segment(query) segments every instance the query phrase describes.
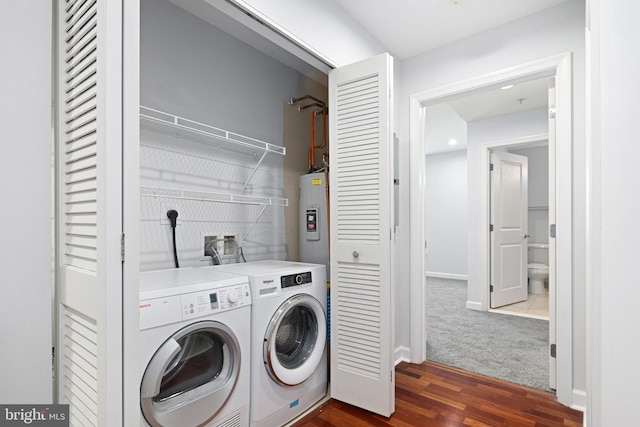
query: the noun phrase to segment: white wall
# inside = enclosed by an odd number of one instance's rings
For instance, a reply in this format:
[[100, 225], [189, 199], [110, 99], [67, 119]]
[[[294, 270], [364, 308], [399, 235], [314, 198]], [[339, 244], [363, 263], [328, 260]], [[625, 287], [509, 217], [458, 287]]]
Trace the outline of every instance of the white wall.
[[425, 229], [427, 244], [427, 253], [426, 262], [427, 276], [441, 277], [459, 279], [466, 279], [467, 275], [467, 157], [466, 149], [451, 152], [431, 155], [426, 156], [425, 197], [426, 214], [425, 223]]
[[51, 96], [52, 66], [51, 62], [52, 8], [50, 1], [41, 0], [36, 2], [1, 1], [0, 6], [0, 52], [5, 59], [0, 70], [0, 83], [2, 98], [0, 109], [0, 185], [3, 200], [0, 227], [0, 280], [2, 291], [0, 302], [0, 334], [2, 341], [0, 372], [0, 403], [5, 404], [40, 404], [52, 402], [51, 362], [52, 334], [52, 182], [51, 178], [52, 146]]
[[[147, 0], [142, 2], [141, 23], [141, 104], [278, 145], [284, 144], [284, 111], [288, 99], [299, 95], [298, 88], [305, 79], [300, 74], [167, 1]], [[176, 236], [180, 266], [209, 265], [211, 260], [202, 257], [202, 233], [222, 232], [242, 237], [250, 230], [246, 240], [241, 243], [246, 260], [283, 259], [287, 256], [283, 207], [272, 206], [267, 209], [257, 225], [251, 227], [261, 210], [261, 206], [177, 200], [143, 196], [141, 200], [141, 268], [145, 270], [173, 267], [171, 233], [165, 218], [167, 209], [176, 209], [179, 214]], [[258, 159], [247, 155], [144, 131], [141, 135], [141, 185], [241, 194], [243, 185]], [[286, 198], [283, 188], [283, 156], [270, 154], [250, 182], [245, 194]], [[299, 141], [306, 147], [308, 141]]]
[[589, 241], [589, 337], [588, 426], [616, 426], [635, 425], [640, 417], [640, 406], [637, 399], [640, 380], [640, 343], [637, 338], [639, 334], [640, 312], [637, 307], [640, 295], [637, 277], [637, 267], [640, 256], [640, 230], [637, 226], [640, 201], [638, 196], [640, 145], [640, 130], [637, 119], [640, 90], [637, 80], [640, 73], [640, 56], [637, 45], [640, 34], [636, 19], [640, 11], [640, 4], [632, 0], [605, 1], [591, 0], [589, 4], [591, 43], [589, 94], [592, 108], [589, 112], [589, 193]]
[[[584, 145], [585, 133], [585, 110], [584, 1], [572, 0], [540, 13], [479, 34], [471, 38], [459, 41], [402, 62], [401, 110], [398, 115], [401, 134], [401, 164], [409, 164], [408, 136], [409, 124], [408, 97], [412, 94], [469, 79], [480, 75], [537, 60], [568, 51], [573, 54], [573, 202], [573, 323], [574, 327], [573, 336], [573, 376], [574, 388], [584, 391], [585, 385], [585, 275], [585, 212], [586, 204], [585, 149]], [[396, 310], [399, 314], [396, 331], [397, 344], [407, 346], [409, 342], [409, 316], [406, 311]], [[406, 288], [398, 291], [399, 295], [409, 295], [409, 269], [399, 268], [397, 283], [406, 284]], [[401, 188], [401, 204], [408, 207], [409, 201], [408, 188]], [[399, 251], [399, 259], [409, 258], [409, 248]], [[401, 182], [409, 182], [408, 168], [404, 168]], [[409, 234], [403, 234], [397, 240], [409, 242]], [[408, 222], [408, 213], [405, 209], [401, 221]], [[473, 160], [471, 151], [468, 158], [471, 168]], [[479, 225], [472, 224], [470, 219], [470, 231]]]

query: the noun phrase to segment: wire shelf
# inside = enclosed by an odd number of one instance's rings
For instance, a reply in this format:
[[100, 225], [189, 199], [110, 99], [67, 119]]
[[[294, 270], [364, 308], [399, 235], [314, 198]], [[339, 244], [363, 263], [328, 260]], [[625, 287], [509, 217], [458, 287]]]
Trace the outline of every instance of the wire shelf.
[[269, 143], [253, 138], [167, 113], [140, 105], [140, 125], [143, 129], [207, 144], [217, 147], [256, 156], [265, 153], [272, 153], [280, 155], [286, 155], [286, 147]]
[[233, 203], [272, 206], [288, 206], [288, 199], [264, 196], [259, 196], [240, 194], [236, 194], [209, 192], [169, 188], [155, 187], [140, 187], [140, 196], [160, 197], [165, 198], [212, 202]]

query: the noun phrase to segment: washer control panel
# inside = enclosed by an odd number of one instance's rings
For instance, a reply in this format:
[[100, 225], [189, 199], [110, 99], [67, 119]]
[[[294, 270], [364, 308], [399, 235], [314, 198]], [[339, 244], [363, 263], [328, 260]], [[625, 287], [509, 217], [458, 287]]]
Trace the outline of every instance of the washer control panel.
[[219, 289], [203, 291], [186, 294], [180, 296], [182, 315], [183, 319], [186, 320], [216, 313], [252, 304], [249, 288], [249, 283]]
[[289, 287], [298, 286], [307, 284], [312, 283], [312, 276], [310, 271], [304, 272], [288, 275], [281, 276], [281, 288], [285, 289]]

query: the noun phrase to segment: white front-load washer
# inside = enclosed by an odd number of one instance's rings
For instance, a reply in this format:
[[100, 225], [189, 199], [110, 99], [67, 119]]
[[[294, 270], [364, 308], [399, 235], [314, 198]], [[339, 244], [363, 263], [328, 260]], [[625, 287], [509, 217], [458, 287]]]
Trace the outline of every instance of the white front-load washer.
[[251, 298], [248, 278], [224, 272], [192, 268], [140, 272], [140, 391], [141, 425], [170, 427], [213, 426], [249, 426], [250, 360], [250, 332]]
[[326, 270], [324, 265], [279, 261], [260, 261], [216, 266], [210, 268], [249, 276], [252, 300], [251, 394], [250, 422], [252, 426], [282, 426], [304, 412], [325, 396], [327, 392], [327, 323], [326, 318], [327, 304]]

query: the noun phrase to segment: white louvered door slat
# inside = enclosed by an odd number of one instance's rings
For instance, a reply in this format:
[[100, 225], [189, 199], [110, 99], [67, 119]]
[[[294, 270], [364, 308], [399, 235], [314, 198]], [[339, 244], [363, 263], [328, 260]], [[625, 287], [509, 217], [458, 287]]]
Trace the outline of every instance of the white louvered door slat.
[[330, 117], [330, 151], [332, 155], [331, 182], [331, 343], [331, 397], [388, 417], [394, 412], [393, 297], [391, 290], [391, 278], [393, 273], [391, 232], [393, 222], [392, 189], [391, 100], [392, 58], [386, 54], [334, 70], [329, 76], [330, 104], [333, 112]]
[[122, 3], [105, 0], [60, 0], [58, 4], [58, 119], [57, 123], [58, 181], [57, 187], [58, 211], [57, 241], [59, 246], [57, 272], [57, 297], [59, 324], [57, 359], [58, 402], [69, 404], [69, 425], [115, 426], [122, 425], [122, 267], [120, 253], [120, 237], [122, 233], [122, 69]]

